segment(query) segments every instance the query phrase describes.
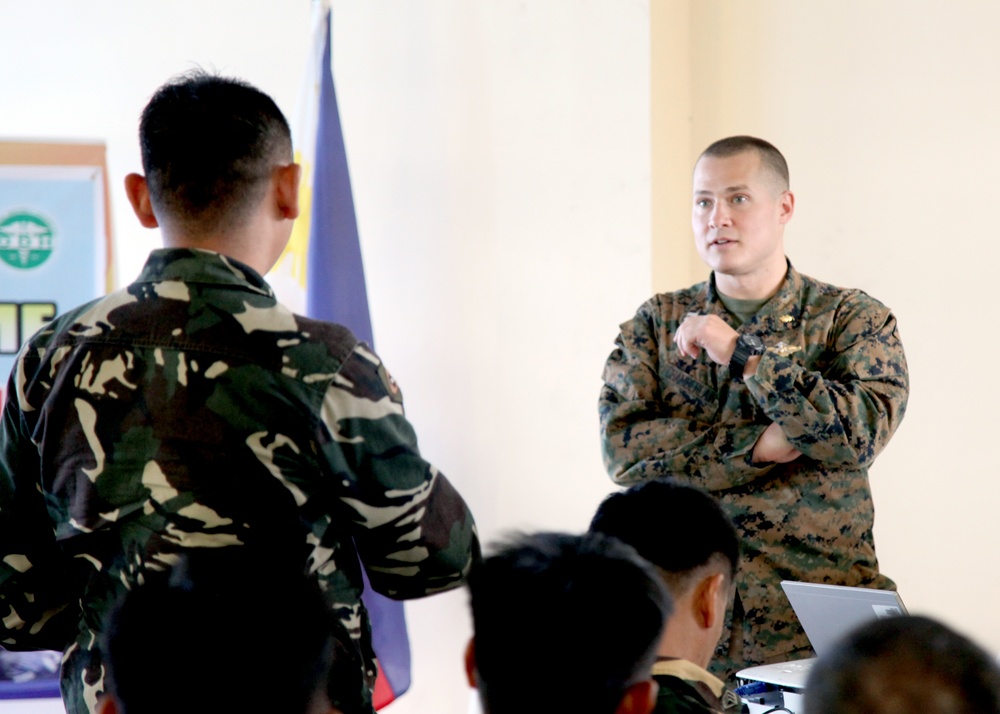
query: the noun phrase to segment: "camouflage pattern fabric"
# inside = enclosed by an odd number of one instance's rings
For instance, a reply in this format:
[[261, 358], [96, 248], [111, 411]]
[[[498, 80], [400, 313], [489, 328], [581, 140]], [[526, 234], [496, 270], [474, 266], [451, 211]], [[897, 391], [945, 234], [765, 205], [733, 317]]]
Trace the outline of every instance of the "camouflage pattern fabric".
[[[136, 283], [55, 319], [24, 346], [13, 371], [0, 436], [0, 645], [7, 649], [65, 649], [61, 685], [69, 714], [91, 711], [102, 688], [103, 671], [96, 646], [109, 610], [124, 590], [166, 571], [187, 549], [256, 545], [275, 558], [289, 558], [316, 578], [363, 654], [369, 688], [376, 676], [368, 619], [361, 601], [363, 561], [373, 589], [399, 600], [459, 587], [479, 549], [472, 515], [446, 478], [419, 455], [414, 431], [404, 416], [401, 393], [375, 354], [343, 327], [298, 317], [277, 303], [269, 285], [248, 266], [207, 250], [154, 250]], [[267, 656], [268, 628], [281, 626], [281, 612], [260, 614], [261, 656]]]
[[[688, 313], [716, 314], [735, 327], [737, 320], [722, 306], [713, 279], [685, 290], [657, 295], [640, 307], [634, 319], [624, 324], [604, 370], [599, 406], [604, 461], [612, 479], [623, 486], [666, 474], [682, 477], [716, 495], [741, 533], [742, 560], [736, 580], [737, 592], [745, 610], [743, 638], [745, 666], [781, 660], [784, 653], [808, 648], [808, 641], [779, 585], [783, 579], [894, 589], [894, 583], [879, 572], [872, 532], [874, 513], [867, 471], [903, 419], [908, 393], [908, 371], [894, 316], [885, 306], [861, 291], [837, 288], [801, 275], [790, 266], [780, 290], [739, 331], [759, 334], [767, 348], [754, 376], [744, 381], [731, 380], [727, 367], [715, 364], [703, 353], [696, 360], [681, 356], [671, 338]], [[787, 464], [751, 462], [754, 443], [772, 421], [777, 423], [802, 456]], [[730, 643], [728, 628], [720, 641]]]
[[747, 705], [733, 692], [725, 689], [724, 684], [708, 672], [689, 661], [670, 658], [657, 662], [653, 669], [653, 678], [659, 686], [656, 703], [651, 714], [736, 714], [748, 711]]

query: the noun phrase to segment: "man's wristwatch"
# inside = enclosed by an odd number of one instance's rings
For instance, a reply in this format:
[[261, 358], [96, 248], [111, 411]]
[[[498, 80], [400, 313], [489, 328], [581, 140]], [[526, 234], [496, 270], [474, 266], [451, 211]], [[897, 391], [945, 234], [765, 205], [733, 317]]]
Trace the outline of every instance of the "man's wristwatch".
[[741, 381], [743, 377], [743, 372], [748, 359], [752, 356], [758, 356], [764, 353], [765, 347], [762, 341], [757, 335], [751, 334], [739, 334], [737, 342], [729, 363], [729, 370], [730, 378], [737, 381]]

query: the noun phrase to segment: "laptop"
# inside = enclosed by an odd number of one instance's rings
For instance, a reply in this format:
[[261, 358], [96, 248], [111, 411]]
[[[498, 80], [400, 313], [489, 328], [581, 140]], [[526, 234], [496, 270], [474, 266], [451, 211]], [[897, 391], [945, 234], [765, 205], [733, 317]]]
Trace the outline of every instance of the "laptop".
[[[782, 580], [781, 585], [816, 654], [822, 657], [842, 636], [868, 620], [908, 614], [898, 592], [871, 588], [842, 586]], [[788, 689], [800, 690], [804, 688], [809, 669], [815, 658], [752, 667], [736, 672], [737, 679], [767, 683]]]

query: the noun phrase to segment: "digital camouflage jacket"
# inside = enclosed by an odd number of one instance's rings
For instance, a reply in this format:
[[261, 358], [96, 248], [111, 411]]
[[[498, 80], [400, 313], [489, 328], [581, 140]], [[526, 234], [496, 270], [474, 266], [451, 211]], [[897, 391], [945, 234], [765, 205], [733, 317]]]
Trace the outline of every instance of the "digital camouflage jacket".
[[[893, 315], [884, 305], [859, 290], [836, 288], [800, 274], [790, 266], [780, 290], [738, 332], [758, 333], [767, 348], [752, 378], [732, 381], [726, 367], [713, 363], [704, 352], [695, 360], [680, 355], [671, 337], [688, 313], [716, 314], [736, 328], [738, 321], [722, 305], [713, 279], [684, 290], [657, 295], [641, 306], [633, 320], [624, 323], [604, 369], [599, 408], [604, 463], [616, 484], [628, 485], [659, 476], [682, 476], [718, 497], [741, 533], [742, 560], [735, 585], [745, 610], [743, 641], [747, 666], [779, 659], [781, 654], [809, 644], [779, 584], [786, 579], [894, 589], [892, 581], [879, 573], [872, 533], [874, 513], [867, 471], [903, 419], [908, 393], [907, 365]], [[754, 443], [772, 421], [778, 423], [802, 456], [789, 463], [751, 463]]]
[[[375, 672], [367, 615], [361, 601], [363, 562], [373, 589], [396, 599], [415, 598], [461, 585], [479, 546], [471, 513], [445, 477], [419, 455], [415, 433], [404, 415], [401, 393], [376, 356], [344, 327], [297, 317], [278, 303], [266, 282], [249, 267], [213, 252], [181, 249], [153, 250], [137, 282], [57, 318], [25, 344], [12, 371], [0, 440], [0, 646], [9, 649], [65, 649], [61, 687], [70, 714], [86, 712], [102, 689], [103, 670], [95, 647], [110, 608], [125, 589], [168, 569], [185, 550], [257, 544], [277, 558], [292, 558], [316, 578], [364, 655], [369, 685]], [[280, 613], [269, 613], [260, 622], [261, 656], [267, 656], [268, 627], [281, 627]]]

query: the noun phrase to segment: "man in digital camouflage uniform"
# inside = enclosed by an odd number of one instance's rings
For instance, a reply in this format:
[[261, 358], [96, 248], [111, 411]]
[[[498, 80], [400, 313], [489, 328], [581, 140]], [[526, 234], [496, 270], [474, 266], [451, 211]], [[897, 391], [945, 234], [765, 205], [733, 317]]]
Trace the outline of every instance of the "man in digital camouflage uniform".
[[621, 492], [612, 493], [598, 506], [589, 530], [611, 536], [632, 547], [655, 567], [670, 595], [674, 605], [662, 634], [652, 674], [659, 687], [654, 714], [733, 714], [749, 711], [741, 699], [718, 678], [707, 671], [722, 633], [727, 609], [733, 595], [733, 582], [739, 562], [739, 537], [733, 524], [716, 499], [701, 488], [670, 478], [657, 478], [641, 482]]
[[[102, 688], [103, 670], [95, 642], [114, 603], [125, 589], [165, 572], [185, 550], [252, 544], [276, 559], [292, 559], [316, 579], [363, 654], [368, 688], [376, 674], [368, 621], [361, 599], [363, 562], [373, 588], [395, 599], [413, 598], [459, 586], [479, 549], [473, 519], [458, 492], [418, 452], [415, 434], [404, 415], [400, 391], [376, 355], [343, 327], [302, 318], [279, 305], [263, 277], [285, 247], [298, 209], [299, 166], [293, 163], [288, 123], [270, 98], [243, 82], [194, 73], [161, 86], [142, 113], [140, 137], [145, 175], [129, 174], [125, 190], [142, 225], [160, 228], [165, 248], [153, 251], [135, 283], [57, 318], [25, 344], [13, 368], [0, 439], [0, 647], [65, 650], [61, 687], [69, 714], [91, 711]], [[260, 656], [268, 656], [268, 632], [282, 625], [281, 612], [260, 613]]]
[[694, 169], [692, 219], [697, 251], [712, 270], [710, 280], [680, 291], [656, 295], [639, 308], [634, 318], [625, 322], [605, 366], [599, 404], [604, 465], [617, 484], [628, 485], [661, 475], [681, 474], [718, 497], [740, 532], [744, 556], [737, 577], [731, 631], [725, 635], [714, 670], [728, 675], [742, 667], [812, 655], [806, 637], [779, 585], [785, 579], [892, 589], [895, 584], [879, 572], [872, 532], [874, 516], [867, 470], [903, 419], [908, 392], [907, 367], [894, 316], [884, 305], [859, 290], [836, 288], [798, 273], [784, 255], [783, 232], [795, 209], [785, 160], [771, 144], [750, 136], [719, 140], [703, 152]]

